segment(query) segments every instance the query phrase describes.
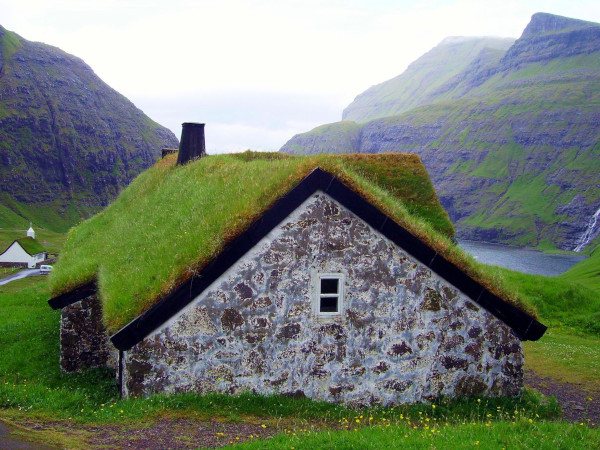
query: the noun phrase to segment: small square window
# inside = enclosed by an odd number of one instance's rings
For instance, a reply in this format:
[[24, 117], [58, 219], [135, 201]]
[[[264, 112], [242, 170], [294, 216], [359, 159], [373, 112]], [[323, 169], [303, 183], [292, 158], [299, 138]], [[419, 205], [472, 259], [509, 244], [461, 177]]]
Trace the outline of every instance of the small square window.
[[314, 310], [317, 316], [326, 316], [341, 315], [343, 306], [343, 274], [339, 273], [335, 274], [317, 274], [315, 298], [314, 301]]

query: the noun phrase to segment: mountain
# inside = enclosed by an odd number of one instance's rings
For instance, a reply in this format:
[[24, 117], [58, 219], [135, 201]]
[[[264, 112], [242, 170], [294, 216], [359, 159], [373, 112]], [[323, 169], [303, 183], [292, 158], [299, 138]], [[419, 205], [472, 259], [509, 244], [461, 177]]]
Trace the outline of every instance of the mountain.
[[[287, 153], [352, 152], [413, 152], [419, 154], [428, 170], [442, 202], [455, 224], [459, 238], [559, 249], [580, 249], [600, 243], [600, 220], [592, 220], [600, 207], [600, 43], [600, 24], [537, 12], [521, 36], [501, 55], [497, 49], [483, 48], [459, 73], [448, 76], [437, 75], [438, 86], [424, 95], [417, 95], [416, 103], [427, 102], [397, 115], [378, 118], [362, 124], [346, 121], [321, 127], [293, 138], [280, 150]], [[446, 58], [439, 58], [437, 66], [431, 59], [432, 50], [426, 56], [429, 75], [443, 70]], [[394, 109], [410, 108], [410, 100], [398, 94]], [[436, 47], [434, 54], [445, 55], [444, 47], [460, 45], [446, 40]], [[369, 90], [346, 109], [346, 115], [361, 110], [359, 101]], [[371, 96], [370, 105], [384, 104], [384, 97]], [[408, 69], [425, 65], [418, 60]], [[369, 114], [376, 117], [379, 113], [375, 107]], [[473, 47], [473, 40], [465, 40], [466, 46]]]
[[20, 226], [30, 219], [38, 225], [60, 231], [105, 206], [138, 174], [156, 160], [162, 147], [178, 146], [178, 142], [173, 133], [153, 121], [127, 99], [104, 83], [82, 60], [49, 45], [28, 41], [12, 32], [0, 27], [0, 227]]
[[484, 64], [498, 60], [516, 40], [511, 38], [475, 37], [449, 37], [410, 65], [404, 73], [390, 80], [372, 87], [358, 96], [343, 112], [342, 118], [346, 121], [366, 122], [377, 118], [399, 114], [412, 108], [433, 102], [444, 97], [440, 89], [448, 84], [453, 78], [462, 73], [471, 65]]

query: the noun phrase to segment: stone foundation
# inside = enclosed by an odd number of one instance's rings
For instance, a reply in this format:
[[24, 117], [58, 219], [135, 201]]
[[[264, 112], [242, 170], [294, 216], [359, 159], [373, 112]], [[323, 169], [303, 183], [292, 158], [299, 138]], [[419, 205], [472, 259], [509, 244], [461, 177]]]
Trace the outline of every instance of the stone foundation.
[[118, 352], [110, 342], [105, 328], [102, 321], [102, 307], [97, 295], [93, 295], [62, 308], [61, 313], [60, 338], [60, 361], [61, 369], [66, 372], [78, 372], [88, 368], [109, 367], [117, 370]]
[[[412, 403], [442, 396], [450, 397], [475, 395], [512, 396], [521, 391], [523, 357], [521, 343], [508, 327], [355, 216], [323, 193], [316, 193], [180, 313], [123, 355], [122, 395], [145, 395], [156, 392], [220, 392], [233, 394], [248, 390], [264, 394], [281, 393], [356, 405]], [[344, 314], [332, 319], [317, 318], [311, 307], [315, 273], [344, 273], [346, 295]]]

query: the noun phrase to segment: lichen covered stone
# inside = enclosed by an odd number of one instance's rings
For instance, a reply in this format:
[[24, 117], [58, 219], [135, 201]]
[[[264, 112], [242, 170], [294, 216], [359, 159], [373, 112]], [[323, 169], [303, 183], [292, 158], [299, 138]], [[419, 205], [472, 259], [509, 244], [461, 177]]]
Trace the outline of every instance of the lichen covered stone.
[[[316, 193], [174, 318], [123, 355], [123, 395], [144, 395], [156, 392], [209, 392], [237, 393], [247, 390], [265, 394], [279, 393], [360, 406], [378, 404], [384, 405], [416, 402], [441, 396], [490, 395], [516, 395], [521, 390], [523, 357], [520, 341], [507, 326], [354, 215], [323, 193]], [[342, 315], [331, 318], [316, 317], [313, 307], [313, 284], [316, 273], [343, 273], [345, 297]]]

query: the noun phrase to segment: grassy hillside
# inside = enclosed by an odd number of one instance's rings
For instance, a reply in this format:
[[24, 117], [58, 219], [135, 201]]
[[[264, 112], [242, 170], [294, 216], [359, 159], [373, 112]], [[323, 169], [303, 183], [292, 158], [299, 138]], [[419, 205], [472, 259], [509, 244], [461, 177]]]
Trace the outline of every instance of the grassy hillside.
[[35, 201], [35, 197], [30, 201], [17, 201], [10, 193], [3, 192], [0, 196], [0, 228], [16, 228], [24, 226], [28, 227], [31, 221], [35, 227], [42, 227], [60, 233], [65, 233], [71, 226], [88, 218], [100, 209], [98, 205], [86, 204], [86, 195], [82, 193], [78, 195], [62, 194], [57, 194], [57, 198], [47, 201]]
[[564, 279], [577, 282], [587, 288], [596, 292], [599, 299], [600, 297], [600, 246], [597, 246], [589, 258], [577, 264], [560, 276]]
[[330, 124], [325, 124], [314, 129], [306, 139], [292, 143], [289, 148], [291, 153], [309, 155], [324, 153], [354, 153], [360, 141], [360, 131], [362, 127], [358, 124], [352, 121], [343, 121]]
[[343, 119], [358, 122], [366, 122], [377, 118], [396, 115], [415, 107], [433, 102], [440, 97], [439, 91], [445, 84], [450, 82], [472, 64], [481, 63], [482, 59], [492, 61], [499, 58], [513, 43], [515, 39], [509, 38], [479, 37], [449, 37], [411, 64], [404, 73], [390, 80], [372, 87], [358, 96], [343, 112]]
[[575, 265], [572, 269], [557, 277], [548, 277], [525, 274], [499, 268], [487, 268], [498, 276], [503, 278], [506, 284], [519, 293], [520, 297], [537, 309], [542, 320], [550, 328], [540, 341], [524, 343], [526, 366], [534, 371], [539, 375], [570, 383], [576, 383], [595, 395], [600, 394], [600, 252], [597, 248], [591, 257]]
[[[184, 280], [196, 273], [275, 202], [318, 166], [330, 172], [440, 252], [470, 271], [470, 260], [452, 244], [453, 229], [447, 215], [440, 205], [426, 171], [417, 156], [397, 154], [291, 157], [278, 153], [249, 153], [211, 156], [184, 166], [175, 166], [175, 157], [166, 158], [138, 177], [107, 209], [70, 231], [59, 260], [50, 278], [53, 295], [58, 295], [97, 278], [107, 326], [112, 333], [134, 318]], [[501, 287], [482, 277], [482, 282], [499, 292], [503, 292]], [[479, 277], [475, 269], [472, 276]]]
[[[550, 321], [546, 325], [558, 327], [570, 327], [600, 337], [600, 290], [592, 288], [581, 283], [566, 273], [557, 277], [548, 277], [537, 275], [530, 275], [504, 269], [498, 269], [497, 273], [506, 280], [508, 285], [520, 293], [521, 297], [527, 302], [535, 307], [540, 315]], [[597, 284], [600, 266], [596, 260], [595, 267], [596, 279], [587, 278]], [[579, 271], [578, 266], [590, 260], [586, 260], [574, 266], [575, 272]]]

